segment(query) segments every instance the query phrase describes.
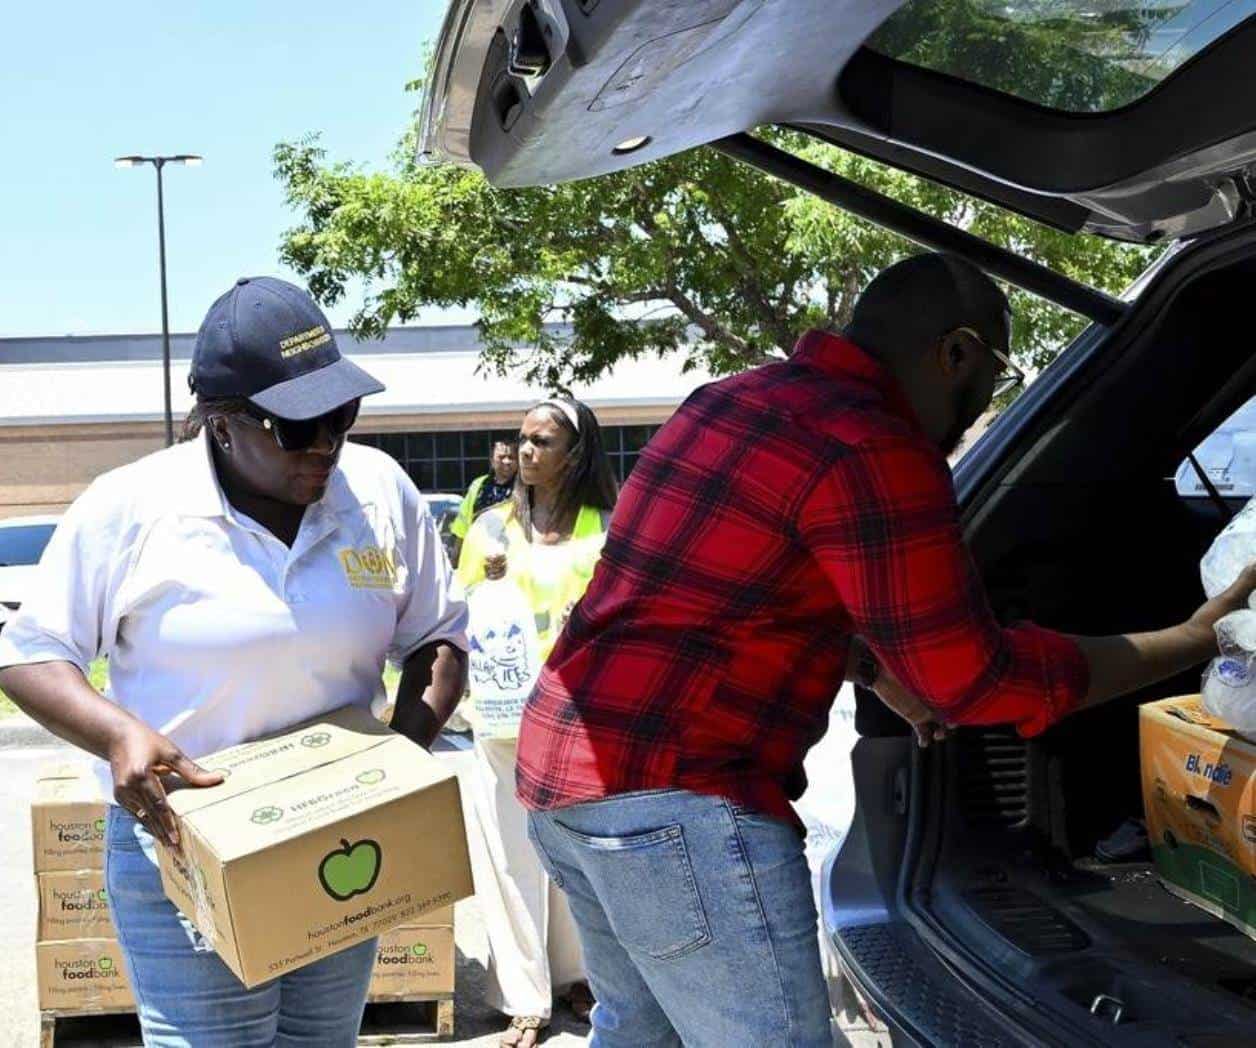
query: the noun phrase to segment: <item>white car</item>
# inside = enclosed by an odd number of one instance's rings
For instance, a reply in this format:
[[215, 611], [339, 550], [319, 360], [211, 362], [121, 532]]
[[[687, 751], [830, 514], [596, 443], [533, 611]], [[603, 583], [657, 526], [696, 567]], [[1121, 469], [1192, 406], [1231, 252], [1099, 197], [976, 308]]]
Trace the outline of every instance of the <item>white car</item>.
[[450, 529], [461, 505], [462, 499], [459, 495], [443, 493], [423, 493], [430, 512], [437, 525], [440, 536], [447, 553], [452, 561], [455, 538]]
[[59, 521], [59, 516], [27, 516], [0, 519], [0, 628], [19, 607], [27, 592], [34, 570]]

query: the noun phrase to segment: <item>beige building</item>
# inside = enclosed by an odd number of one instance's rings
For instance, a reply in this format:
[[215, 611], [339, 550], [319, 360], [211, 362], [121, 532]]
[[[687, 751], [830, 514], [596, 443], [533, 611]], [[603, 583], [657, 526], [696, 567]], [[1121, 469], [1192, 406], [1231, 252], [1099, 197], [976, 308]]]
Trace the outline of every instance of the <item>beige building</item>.
[[[164, 427], [161, 340], [158, 334], [0, 339], [0, 517], [60, 512], [96, 475], [164, 446]], [[385, 449], [402, 463], [424, 492], [459, 492], [486, 468], [491, 435], [516, 433], [523, 410], [546, 393], [517, 380], [477, 372], [480, 346], [474, 327], [396, 327], [378, 341], [356, 342], [346, 332], [336, 332], [342, 350], [387, 386], [385, 393], [366, 399], [352, 438]], [[612, 374], [573, 392], [593, 408], [604, 428], [607, 448], [621, 477], [630, 470], [641, 447], [691, 390], [710, 378], [700, 371], [682, 374], [680, 357], [623, 362]], [[176, 435], [192, 403], [186, 381], [194, 335], [172, 335], [172, 398]]]

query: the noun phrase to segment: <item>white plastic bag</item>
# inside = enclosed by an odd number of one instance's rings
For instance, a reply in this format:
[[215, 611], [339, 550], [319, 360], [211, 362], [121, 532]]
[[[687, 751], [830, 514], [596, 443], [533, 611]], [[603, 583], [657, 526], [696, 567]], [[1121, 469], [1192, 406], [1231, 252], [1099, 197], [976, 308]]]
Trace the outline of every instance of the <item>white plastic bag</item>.
[[1252, 498], [1226, 526], [1216, 538], [1202, 559], [1200, 567], [1204, 589], [1210, 599], [1218, 595], [1235, 582], [1246, 566], [1256, 561], [1256, 498]]
[[533, 612], [520, 588], [508, 578], [483, 581], [472, 588], [467, 599], [469, 620], [468, 625], [470, 693], [476, 734], [481, 738], [517, 738], [524, 707], [540, 669], [540, 647]]
[[[1256, 611], [1249, 608], [1233, 612], [1217, 621], [1215, 630], [1221, 655], [1212, 661], [1205, 674], [1202, 690], [1202, 703], [1207, 711], [1228, 722], [1236, 731], [1256, 740]], [[1247, 566], [1256, 561], [1256, 499], [1251, 499], [1217, 537], [1201, 561], [1201, 576], [1206, 594], [1211, 599], [1232, 585]], [[1256, 608], [1256, 594], [1248, 603]]]

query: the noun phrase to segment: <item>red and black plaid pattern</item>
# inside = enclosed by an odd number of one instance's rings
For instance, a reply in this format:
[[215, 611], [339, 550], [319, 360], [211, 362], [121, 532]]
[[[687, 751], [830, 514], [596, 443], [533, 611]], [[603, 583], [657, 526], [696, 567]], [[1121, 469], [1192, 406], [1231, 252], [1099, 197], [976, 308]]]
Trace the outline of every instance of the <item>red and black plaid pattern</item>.
[[769, 814], [793, 819], [788, 801], [802, 793], [802, 757], [826, 730], [830, 706], [844, 676], [850, 638], [858, 633], [903, 682], [954, 723], [1014, 722], [1026, 735], [1038, 732], [1076, 706], [1088, 685], [1086, 663], [1073, 641], [1034, 626], [998, 627], [962, 538], [950, 472], [942, 455], [921, 433], [909, 405], [887, 372], [855, 345], [827, 333], [806, 334], [792, 357], [697, 390], [649, 443], [620, 495], [600, 564], [542, 673], [525, 714], [518, 749], [518, 796], [531, 809], [553, 808], [632, 791], [675, 787], [719, 795]]

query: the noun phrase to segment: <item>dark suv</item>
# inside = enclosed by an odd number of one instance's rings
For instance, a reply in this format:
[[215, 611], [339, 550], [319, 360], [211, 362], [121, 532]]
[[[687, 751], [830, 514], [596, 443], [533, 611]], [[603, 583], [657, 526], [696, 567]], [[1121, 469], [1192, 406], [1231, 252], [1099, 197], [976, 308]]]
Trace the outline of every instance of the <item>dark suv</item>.
[[[1241, 500], [1214, 484], [1174, 484], [1183, 460], [1256, 392], [1256, 351], [1247, 299], [1256, 283], [1256, 3], [1215, 0], [909, 0], [463, 0], [452, 4], [436, 54], [425, 114], [424, 150], [480, 167], [495, 185], [518, 186], [593, 176], [707, 143], [929, 246], [963, 253], [994, 275], [1084, 314], [1094, 322], [993, 425], [955, 471], [968, 537], [998, 615], [1090, 635], [1154, 627], [1180, 619], [1200, 602], [1199, 558]], [[1191, 674], [1066, 721], [1029, 742], [1002, 728], [960, 730], [948, 743], [921, 752], [872, 696], [860, 695], [853, 765], [858, 807], [850, 834], [828, 868], [823, 920], [851, 978], [903, 1043], [950, 1045], [1167, 1045], [1200, 1048], [1256, 1044], [1256, 940], [1164, 891], [1147, 861], [1101, 861], [1095, 846], [1140, 812], [1137, 705], [1150, 699], [1199, 690]], [[1065, 231], [1175, 246], [1119, 301], [808, 164], [749, 134], [760, 125], [781, 125], [918, 174]]]

